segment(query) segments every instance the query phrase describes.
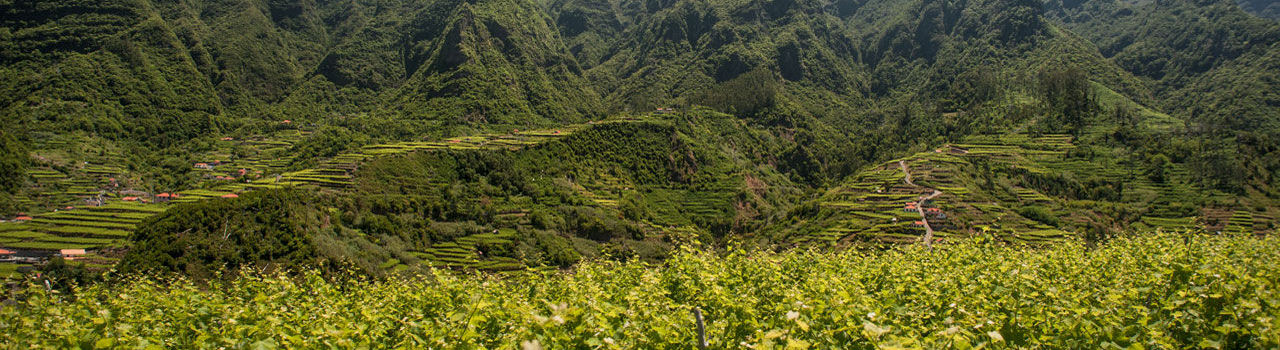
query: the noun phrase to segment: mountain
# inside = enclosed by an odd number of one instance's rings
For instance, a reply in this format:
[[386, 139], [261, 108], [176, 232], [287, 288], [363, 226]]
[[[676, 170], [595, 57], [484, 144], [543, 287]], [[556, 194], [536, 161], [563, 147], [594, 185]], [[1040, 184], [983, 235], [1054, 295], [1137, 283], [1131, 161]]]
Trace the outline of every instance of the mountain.
[[1260, 17], [1274, 19], [1280, 19], [1280, 4], [1268, 1], [1246, 0], [1240, 0], [1236, 2], [1244, 10]]

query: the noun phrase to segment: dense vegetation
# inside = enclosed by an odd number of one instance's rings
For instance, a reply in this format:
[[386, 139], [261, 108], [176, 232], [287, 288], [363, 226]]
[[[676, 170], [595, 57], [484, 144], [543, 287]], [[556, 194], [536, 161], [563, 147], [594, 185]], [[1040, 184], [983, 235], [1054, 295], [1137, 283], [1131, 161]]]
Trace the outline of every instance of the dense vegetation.
[[823, 348], [874, 347], [917, 348], [991, 346], [1072, 348], [1268, 348], [1278, 346], [1277, 270], [1273, 267], [1280, 251], [1276, 237], [1148, 235], [1123, 237], [1092, 249], [1075, 241], [1040, 249], [967, 241], [926, 250], [918, 245], [877, 253], [796, 251], [777, 253], [732, 249], [718, 254], [685, 249], [664, 263], [589, 261], [570, 272], [525, 271], [502, 275], [468, 276], [436, 271], [410, 278], [376, 281], [361, 279], [326, 280], [311, 272], [290, 278], [249, 272], [234, 282], [203, 287], [184, 279], [121, 278], [109, 284], [87, 286], [74, 295], [47, 292], [41, 284], [22, 288], [16, 305], [0, 309], [0, 340], [18, 347], [453, 347], [463, 344], [493, 348], [690, 348], [697, 341], [692, 308], [702, 310], [711, 347]]
[[[1172, 161], [1194, 164], [1205, 184], [1236, 192], [1269, 191], [1276, 172], [1274, 85], [1277, 23], [1249, 15], [1229, 0], [1130, 3], [1111, 0], [1058, 2], [987, 0], [948, 2], [912, 0], [838, 1], [602, 1], [452, 0], [259, 2], [246, 0], [166, 2], [113, 0], [100, 2], [0, 3], [5, 31], [0, 32], [0, 113], [34, 133], [20, 137], [39, 151], [119, 149], [132, 170], [144, 175], [142, 182], [158, 187], [192, 187], [196, 181], [171, 174], [220, 134], [252, 135], [272, 131], [282, 119], [331, 126], [348, 140], [328, 144], [341, 149], [373, 142], [579, 122], [621, 112], [642, 112], [658, 107], [704, 105], [735, 115], [779, 136], [796, 133], [775, 166], [813, 185], [834, 183], [870, 164], [940, 140], [952, 140], [1026, 117], [992, 109], [1035, 93], [1043, 67], [1079, 68], [1090, 81], [1189, 124], [1168, 132], [1189, 139], [1183, 149], [1236, 148], [1223, 154], [1187, 157], [1165, 152]], [[51, 162], [104, 161], [91, 151]], [[303, 148], [297, 156], [306, 159], [334, 154]], [[953, 119], [937, 116], [947, 112], [965, 112]], [[1012, 120], [981, 119], [992, 114]]]

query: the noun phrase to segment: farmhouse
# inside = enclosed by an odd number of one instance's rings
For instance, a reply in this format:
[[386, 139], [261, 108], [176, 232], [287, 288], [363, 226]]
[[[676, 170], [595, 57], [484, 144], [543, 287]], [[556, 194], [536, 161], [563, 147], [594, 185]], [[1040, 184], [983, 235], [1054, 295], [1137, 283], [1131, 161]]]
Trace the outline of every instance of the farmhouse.
[[238, 195], [233, 193], [230, 193], [220, 196], [222, 198], [238, 198]]
[[909, 203], [904, 207], [903, 211], [906, 212], [913, 212], [917, 211], [917, 205], [914, 203]]
[[232, 141], [235, 139], [231, 137], [224, 137], [220, 139], [223, 141]]
[[61, 249], [57, 256], [61, 257], [65, 260], [75, 260], [81, 258], [88, 253], [83, 249]]
[[925, 222], [923, 221], [914, 221], [911, 225], [911, 227], [915, 227], [919, 228], [921, 227], [925, 227]]
[[160, 193], [155, 196], [155, 201], [158, 203], [167, 202], [172, 199], [173, 195], [172, 195], [168, 193]]
[[17, 222], [22, 222], [29, 221], [33, 219], [32, 217], [23, 215], [24, 216], [19, 216], [14, 218], [12, 221]]
[[196, 163], [192, 166], [196, 169], [209, 170], [214, 170], [215, 166], [208, 163], [205, 163], [201, 162], [200, 163]]
[[15, 252], [10, 250], [0, 248], [0, 261], [8, 261], [13, 258], [13, 256]]

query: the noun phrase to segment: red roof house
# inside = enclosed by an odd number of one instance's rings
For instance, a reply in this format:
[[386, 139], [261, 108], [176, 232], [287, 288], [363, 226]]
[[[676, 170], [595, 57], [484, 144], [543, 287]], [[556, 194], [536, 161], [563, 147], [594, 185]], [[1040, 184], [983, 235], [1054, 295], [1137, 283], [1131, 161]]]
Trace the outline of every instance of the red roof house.
[[221, 198], [238, 198], [238, 195], [233, 193], [229, 193], [229, 194], [222, 195]]
[[124, 197], [120, 199], [123, 201], [139, 201], [139, 197], [130, 196], [128, 197]]
[[13, 221], [28, 221], [32, 220], [32, 217], [28, 216], [18, 216], [13, 219]]

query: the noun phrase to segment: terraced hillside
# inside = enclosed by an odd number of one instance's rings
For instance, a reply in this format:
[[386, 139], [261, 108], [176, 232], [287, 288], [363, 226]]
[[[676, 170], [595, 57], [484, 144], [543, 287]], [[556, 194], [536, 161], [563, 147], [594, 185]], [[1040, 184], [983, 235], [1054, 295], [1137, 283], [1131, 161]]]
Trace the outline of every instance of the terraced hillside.
[[[583, 124], [558, 129], [518, 131], [506, 134], [486, 134], [453, 138], [431, 142], [407, 142], [367, 146], [355, 152], [341, 154], [323, 161], [314, 168], [284, 172], [294, 159], [287, 155], [289, 147], [308, 135], [308, 130], [288, 129], [268, 135], [242, 140], [225, 137], [211, 150], [199, 156], [208, 159], [209, 169], [196, 169], [200, 188], [160, 193], [126, 190], [122, 186], [132, 175], [118, 166], [86, 163], [60, 171], [50, 167], [33, 170], [31, 174], [36, 180], [37, 195], [22, 200], [58, 209], [32, 215], [31, 219], [18, 219], [0, 223], [0, 248], [28, 251], [55, 251], [63, 249], [82, 249], [99, 250], [125, 247], [124, 240], [140, 222], [164, 211], [169, 205], [238, 196], [242, 192], [260, 189], [290, 187], [341, 190], [352, 188], [353, 174], [364, 161], [377, 157], [421, 151], [440, 150], [509, 150], [554, 140], [590, 126]], [[462, 255], [449, 253], [449, 247], [470, 249], [473, 243], [509, 239], [509, 234], [468, 238], [436, 251], [426, 251], [423, 256], [444, 266], [458, 267]], [[489, 269], [510, 269], [514, 261], [499, 259], [474, 266]], [[116, 258], [90, 255], [102, 267]]]
[[[1070, 135], [1032, 135], [1016, 133], [968, 137], [961, 142], [885, 163], [862, 172], [823, 195], [819, 201], [820, 214], [811, 220], [802, 220], [793, 227], [790, 239], [795, 242], [857, 245], [919, 242], [926, 231], [922, 218], [935, 229], [938, 240], [961, 235], [980, 235], [1003, 241], [1033, 243], [1053, 241], [1076, 234], [1104, 235], [1111, 231], [1128, 229], [1207, 230], [1252, 233], [1275, 232], [1275, 209], [1215, 201], [1225, 195], [1190, 184], [1186, 168], [1174, 167], [1161, 180], [1117, 163], [1117, 159], [1095, 148], [1078, 146]], [[935, 199], [916, 204], [919, 198], [935, 190], [942, 192]], [[910, 169], [913, 185], [909, 183], [900, 162]]]
[[[717, 136], [705, 135], [695, 126], [732, 121], [727, 114], [694, 114], [620, 119], [555, 130], [451, 139], [436, 143], [408, 143], [365, 148], [381, 155], [356, 172], [354, 204], [342, 209], [348, 223], [370, 235], [392, 237], [402, 243], [412, 259], [397, 258], [399, 263], [417, 259], [439, 266], [490, 269], [512, 268], [515, 261], [560, 264], [586, 256], [634, 257], [655, 260], [665, 256], [675, 242], [696, 237], [711, 240], [765, 221], [759, 214], [785, 196], [778, 194], [791, 186], [773, 170], [760, 171], [734, 164], [708, 146]], [[415, 151], [397, 156], [390, 153]], [[733, 138], [747, 134], [734, 132]]]

